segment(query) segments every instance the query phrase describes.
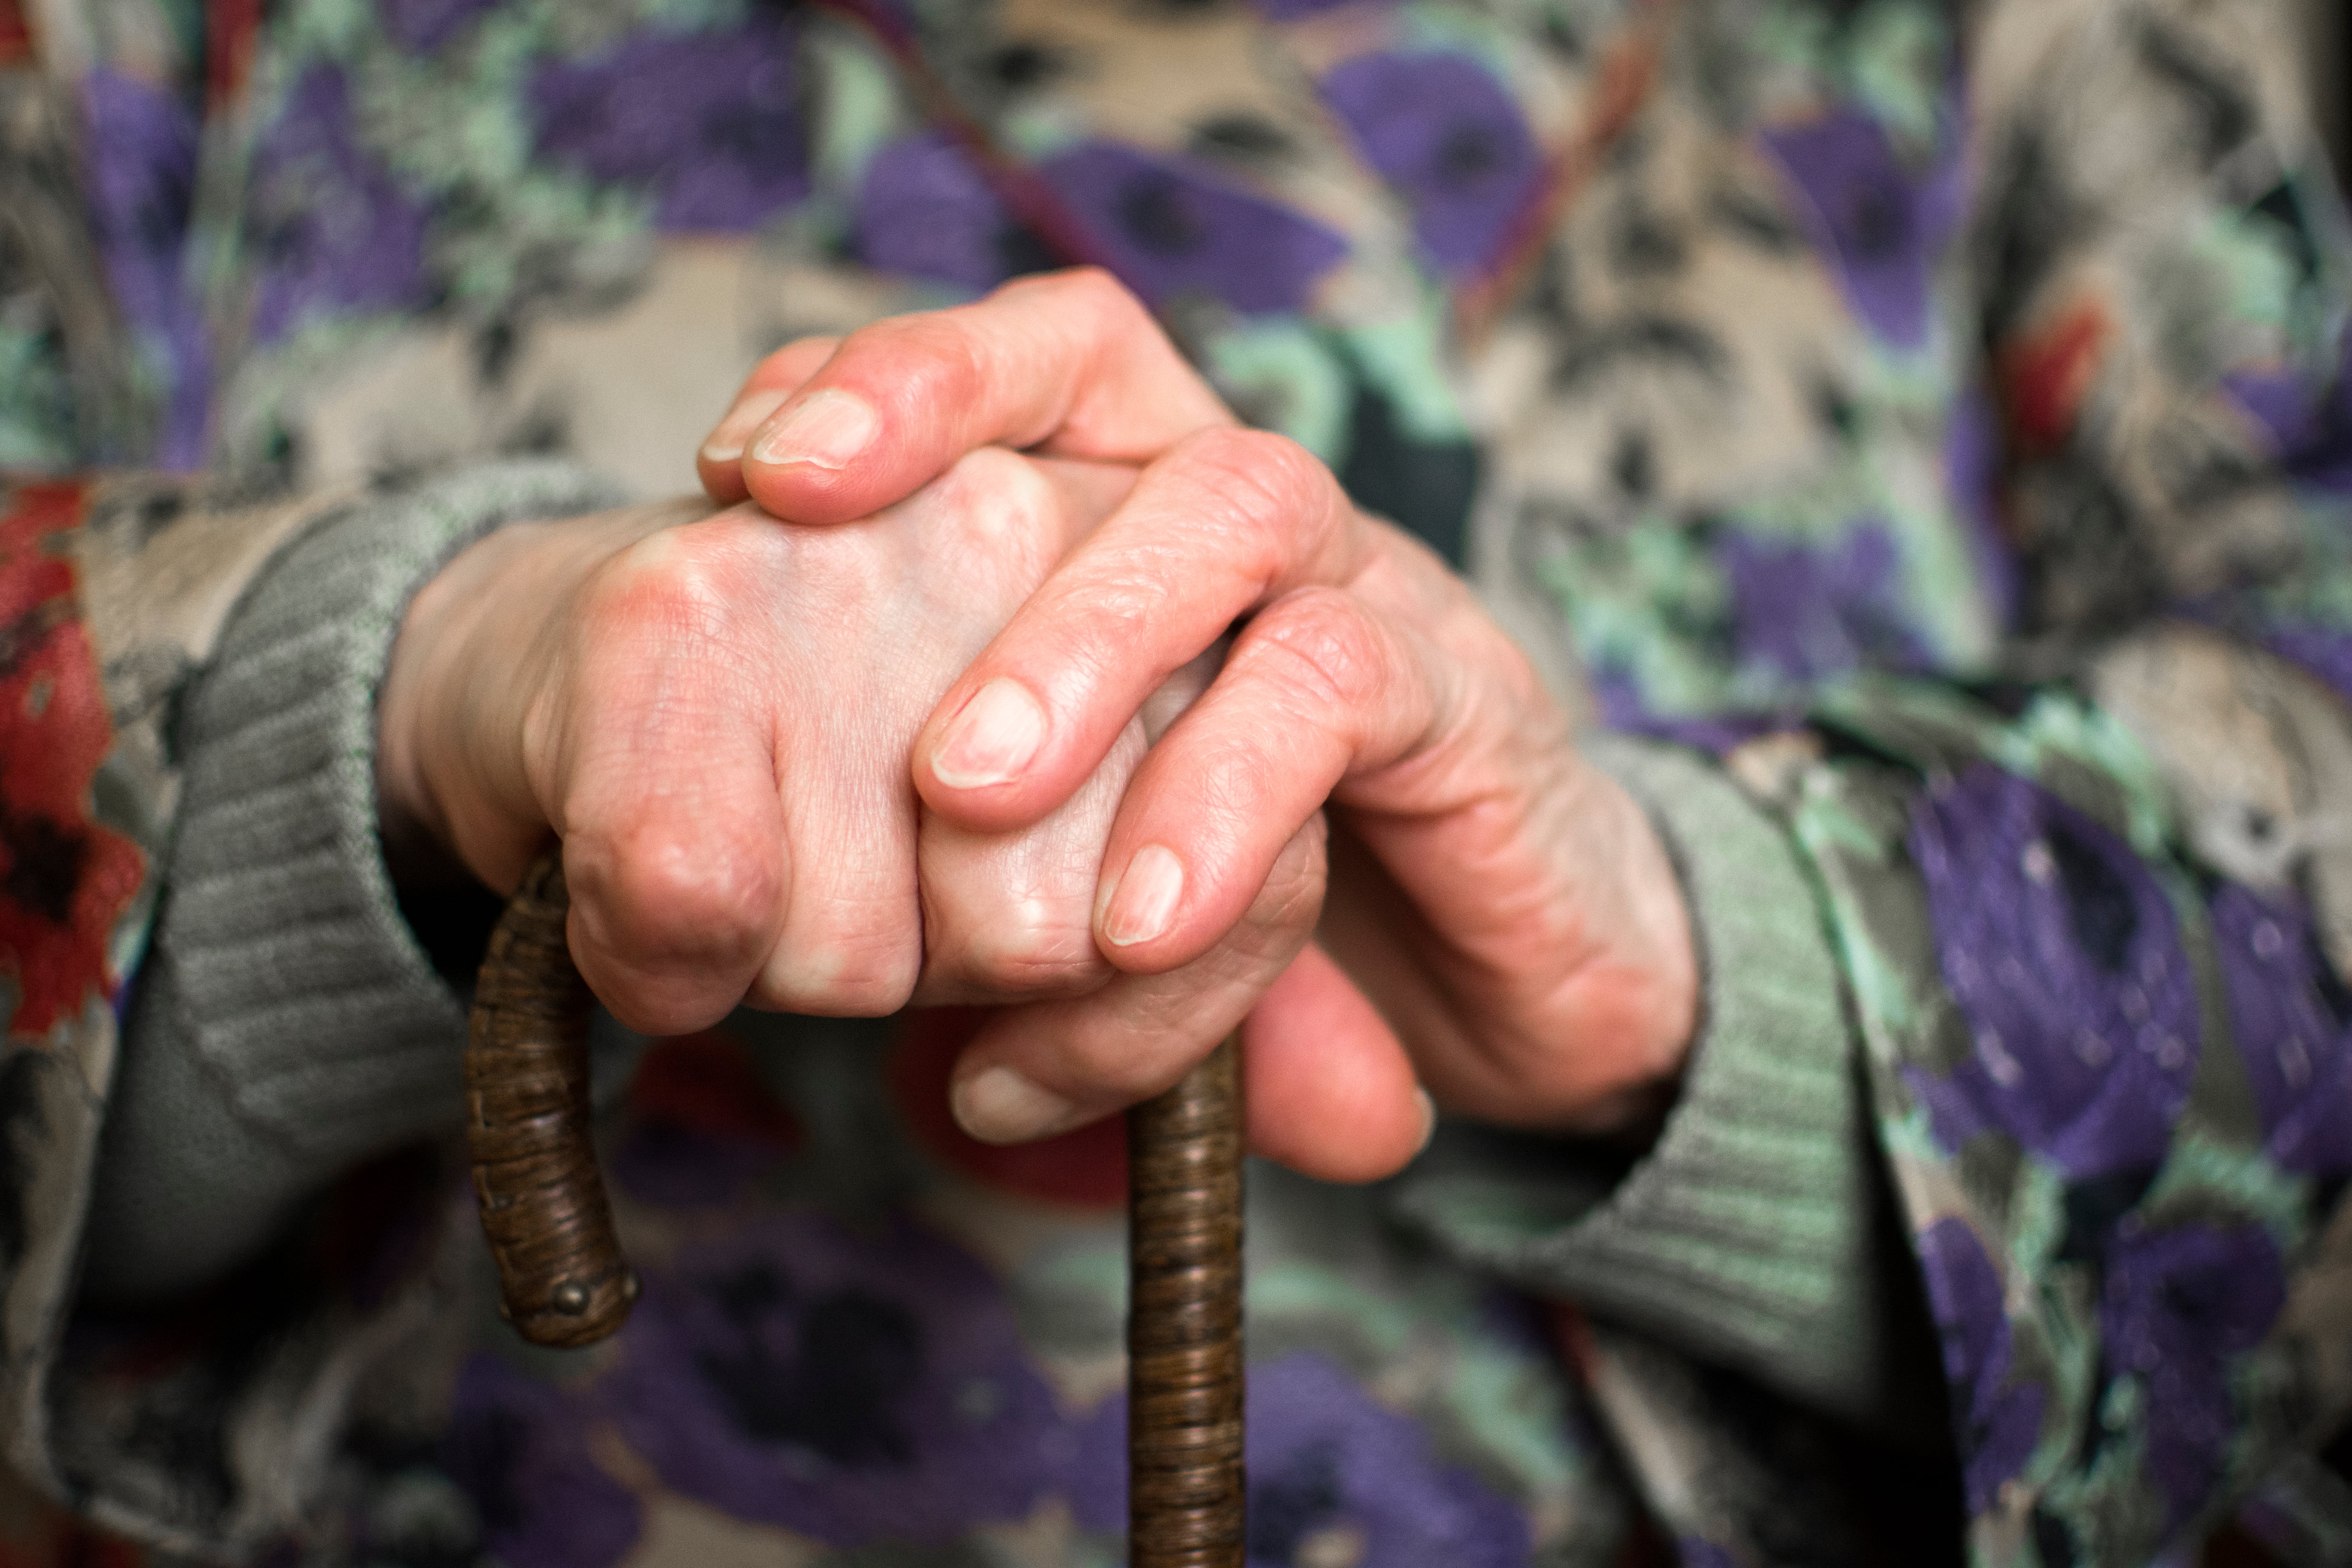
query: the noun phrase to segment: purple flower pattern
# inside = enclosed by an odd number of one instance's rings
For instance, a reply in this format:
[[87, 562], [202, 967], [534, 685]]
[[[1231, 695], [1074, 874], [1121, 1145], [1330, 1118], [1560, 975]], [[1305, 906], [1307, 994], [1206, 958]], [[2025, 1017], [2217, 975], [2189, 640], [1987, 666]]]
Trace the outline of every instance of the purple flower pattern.
[[797, 27], [787, 18], [763, 13], [736, 27], [689, 33], [645, 28], [594, 60], [550, 62], [530, 82], [527, 97], [541, 154], [599, 180], [642, 188], [654, 196], [656, 225], [666, 231], [748, 231], [807, 195], [810, 185], [794, 54]]
[[171, 382], [152, 460], [170, 469], [193, 468], [203, 458], [210, 358], [200, 304], [185, 282], [184, 261], [196, 170], [198, 126], [192, 107], [147, 81], [101, 67], [89, 73], [81, 84], [85, 164], [93, 237], [105, 261], [112, 297], [126, 321], [159, 348]]
[[2258, 635], [2263, 645], [2284, 659], [2301, 668], [2347, 700], [2352, 700], [2352, 630], [2314, 624], [2273, 623]]
[[1293, 312], [1306, 308], [1316, 284], [1347, 258], [1348, 245], [1335, 231], [1247, 191], [1190, 160], [1160, 157], [1112, 142], [1091, 142], [1049, 158], [1039, 169], [1044, 179], [1085, 226], [1108, 266], [1149, 303], [1160, 305], [1189, 294], [1215, 299], [1244, 313]]
[[1067, 1462], [1071, 1438], [1049, 1389], [1028, 1363], [1012, 1314], [990, 1272], [975, 1258], [905, 1221], [854, 1235], [819, 1214], [780, 1214], [646, 1276], [646, 1289], [599, 1395], [630, 1445], [676, 1490], [746, 1520], [776, 1524], [844, 1548], [884, 1541], [945, 1546], [979, 1523], [1022, 1519], [1053, 1487]]
[[475, 1505], [488, 1552], [509, 1568], [608, 1568], [626, 1556], [640, 1534], [642, 1522], [637, 1499], [594, 1461], [588, 1447], [591, 1413], [575, 1394], [530, 1377], [488, 1354], [475, 1353], [461, 1367], [439, 1456], [442, 1468]]
[[[1249, 1369], [1246, 1462], [1249, 1477], [1247, 1562], [1251, 1568], [1291, 1568], [1303, 1544], [1323, 1538], [1350, 1538], [1356, 1568], [1419, 1568], [1437, 1563], [1451, 1568], [1514, 1568], [1526, 1561], [1531, 1544], [1523, 1513], [1468, 1470], [1442, 1463], [1430, 1450], [1428, 1436], [1416, 1421], [1374, 1403], [1353, 1378], [1322, 1355], [1301, 1351]], [[1081, 1526], [1104, 1532], [1124, 1529], [1127, 1512], [1124, 1448], [1127, 1402], [1122, 1394], [1108, 1401], [1082, 1428], [1072, 1474], [1072, 1502]]]
[[[2294, 370], [2239, 371], [2222, 378], [2225, 391], [2251, 420], [2269, 454], [2289, 475], [2316, 488], [2338, 494], [2352, 493], [2352, 387], [2339, 373], [2318, 385]], [[2340, 367], [2352, 349], [2352, 331], [2347, 332], [2330, 363]]]
[[1440, 271], [1454, 276], [1492, 264], [1538, 189], [1540, 169], [1537, 148], [1518, 109], [1492, 73], [1473, 58], [1460, 54], [1374, 52], [1347, 60], [1327, 74], [1320, 86], [1325, 100], [1353, 134], [1365, 157], [1411, 207], [1419, 246]]
[[1970, 1031], [1972, 1054], [1927, 1100], [1940, 1138], [1953, 1148], [1986, 1124], [2001, 1130], [2077, 1180], [2154, 1166], [2164, 1158], [2202, 1045], [2193, 983], [2170, 902], [2147, 866], [2110, 830], [2027, 781], [1979, 763], [1956, 778], [1932, 786], [1914, 811], [1906, 842], [1925, 884], [1940, 973]]
[[196, 163], [198, 128], [194, 111], [160, 86], [101, 66], [81, 79], [81, 93], [89, 195], [102, 246], [108, 252], [116, 302], [135, 320], [152, 322], [164, 317], [181, 295], [178, 271], [190, 218]]
[[1891, 532], [1882, 521], [1863, 519], [1849, 526], [1835, 543], [1823, 549], [1802, 543], [1779, 543], [1745, 534], [1730, 534], [1717, 550], [1730, 586], [1735, 641], [1741, 662], [1802, 684], [1863, 668], [1905, 672], [1927, 668], [1930, 662], [1921, 637], [1906, 622], [1901, 590], [1901, 562]]
[[2103, 1365], [2109, 1378], [2137, 1377], [2145, 1392], [2146, 1470], [2166, 1500], [2168, 1524], [2177, 1526], [2198, 1510], [2221, 1477], [2236, 1422], [2230, 1376], [2234, 1361], [2263, 1342], [2285, 1303], [2285, 1284], [2281, 1252], [2267, 1233], [2253, 1224], [2193, 1224], [2151, 1230], [2127, 1215], [2108, 1249], [2100, 1317]]
[[265, 344], [317, 317], [418, 307], [429, 300], [433, 290], [424, 262], [428, 213], [356, 138], [346, 77], [335, 67], [317, 65], [299, 77], [257, 146], [251, 176], [250, 225], [256, 247], [253, 334]]
[[2352, 1031], [2347, 1031], [2351, 1002], [2313, 940], [2308, 915], [2299, 898], [2269, 899], [2237, 885], [2223, 885], [2211, 900], [2211, 928], [2224, 982], [2231, 1031], [2263, 1119], [2266, 1153], [2286, 1171], [2330, 1176], [2352, 1173]]
[[2022, 1471], [2038, 1442], [2048, 1401], [2047, 1391], [2038, 1384], [2012, 1380], [2013, 1339], [1999, 1273], [1974, 1230], [1959, 1217], [1946, 1217], [1932, 1224], [1918, 1237], [1919, 1258], [1928, 1298], [1938, 1326], [1947, 1380], [1953, 1392], [1955, 1419], [1969, 1509], [1977, 1513], [1994, 1503], [2001, 1485]]
[[964, 150], [945, 135], [927, 135], [897, 142], [882, 149], [866, 169], [856, 204], [855, 228], [860, 258], [878, 270], [943, 282], [980, 292], [1013, 275], [1007, 258], [1017, 231], [1008, 210]]
[[[1076, 1435], [1049, 1414], [977, 1268], [943, 1244], [901, 1266], [905, 1235], [856, 1242], [810, 1220], [778, 1227], [755, 1247], [690, 1257], [656, 1295], [602, 1399], [669, 1468], [709, 1477], [706, 1498], [794, 1495], [748, 1512], [859, 1542], [1019, 1513], [1031, 1496], [1013, 1476], [1095, 1477], [1117, 1448], [1116, 1404]], [[1939, 965], [1973, 1032], [1975, 1056], [1948, 1079], [1918, 1079], [1947, 1142], [1997, 1126], [2079, 1176], [2148, 1164], [2164, 1148], [2200, 1046], [2171, 911], [2159, 886], [2114, 837], [2024, 783], [1980, 768], [1931, 792], [1909, 835], [1936, 922]], [[804, 144], [792, 119], [788, 28], [764, 21], [709, 41], [648, 31], [602, 62], [546, 69], [532, 88], [544, 152], [597, 178], [646, 186], [667, 228], [746, 228], [806, 191]], [[2178, 1521], [2211, 1490], [2231, 1426], [2230, 1360], [2261, 1342], [2284, 1291], [2278, 1247], [2252, 1226], [2205, 1223], [2155, 1232], [2129, 1215], [2108, 1239], [2101, 1321], [2108, 1374], [2144, 1382], [2147, 1468]], [[354, 136], [343, 78], [323, 66], [302, 77], [259, 144], [253, 187], [262, 261], [254, 326], [265, 342], [316, 316], [427, 300], [424, 212]], [[1470, 1521], [1463, 1535], [1412, 1548], [1428, 1561], [1513, 1561], [1526, 1551], [1467, 1474], [1436, 1465], [1412, 1425], [1372, 1404], [1330, 1364], [1298, 1356], [1258, 1372], [1261, 1428], [1252, 1442], [1272, 1527], [1252, 1561], [1286, 1563], [1303, 1532], [1361, 1522], [1381, 1503]], [[1131, 282], [1156, 298], [1207, 290], [1248, 310], [1297, 310], [1345, 250], [1339, 237], [1191, 166], [1097, 143], [1062, 160], [1066, 185]], [[637, 1505], [588, 1454], [595, 1405], [478, 1357], [461, 1374], [445, 1459], [481, 1510], [492, 1551], [515, 1566], [611, 1561], [638, 1532]], [[2342, 1022], [2300, 906], [2224, 887], [2210, 910], [2230, 1013], [2273, 1158], [2290, 1170], [2340, 1174], [2352, 1156]], [[1375, 55], [1326, 86], [1372, 163], [1401, 187], [1433, 265], [1458, 272], [1492, 252], [1534, 163], [1516, 113], [1488, 148], [1449, 137], [1494, 110], [1501, 89], [1466, 58]], [[168, 96], [101, 70], [85, 82], [94, 222], [125, 314], [186, 358], [166, 446], [202, 438], [203, 342], [177, 293], [194, 129]], [[1928, 240], [1948, 219], [1948, 182], [1906, 174], [1874, 123], [1843, 111], [1765, 137], [1797, 187], [1853, 308], [1889, 342], [1916, 343], [1927, 331]], [[1894, 541], [1873, 522], [1825, 550], [1724, 550], [1742, 655], [1794, 679], [1922, 658], [1894, 613]], [[1960, 1414], [1970, 1507], [1984, 1507], [2032, 1456], [2047, 1391], [2013, 1379], [2013, 1342], [1992, 1259], [1965, 1223], [1941, 1220], [1919, 1242]], [[855, 221], [860, 255], [882, 268], [981, 289], [1003, 276], [1003, 209], [952, 144], [929, 137], [888, 148], [861, 184]], [[2250, 372], [2228, 385], [2285, 470], [2306, 482], [2352, 492], [2352, 416], [2343, 385]], [[640, 1199], [687, 1207], [731, 1199], [774, 1155], [748, 1146], [698, 1154], [652, 1142], [626, 1147], [615, 1173]], [[380, 0], [386, 32], [415, 54], [445, 47], [490, 0]], [[1991, 472], [1990, 431], [1954, 420], [1947, 468], [1993, 569], [2003, 554], [1972, 477]], [[2296, 625], [2268, 630], [2269, 645], [2352, 696], [2352, 633]], [[792, 1394], [827, 1391], [825, 1361], [869, 1393], [879, 1419], [845, 1429], [791, 1413]], [[1006, 1468], [929, 1447], [950, 1384], [958, 1408], [1025, 1456]], [[954, 1365], [992, 1369], [957, 1383], [933, 1351], [950, 1311], [984, 1323], [955, 1342]], [[1686, 737], [1721, 749], [1744, 733], [1741, 720], [1690, 720]], [[709, 1430], [695, 1435], [649, 1391], [683, 1388]], [[1339, 0], [1256, 0], [1276, 19], [1311, 16]], [[1612, 711], [1647, 712], [1622, 672], [1601, 692]], [[664, 92], [720, 105], [685, 131]], [[1087, 1509], [1116, 1529], [1115, 1472]], [[1685, 1562], [1728, 1563], [1725, 1549], [1692, 1539]], [[1449, 100], [1438, 78], [1455, 67], [1476, 75]], [[989, 1426], [1008, 1385], [1022, 1418]], [[1371, 1535], [1364, 1563], [1407, 1562]]]
[[1851, 108], [1839, 108], [1809, 121], [1762, 132], [1763, 148], [1780, 164], [1801, 198], [1800, 216], [1832, 264], [1843, 291], [1857, 314], [1882, 339], [1899, 347], [1915, 348], [1925, 342], [1928, 324], [1930, 267], [1960, 212], [1959, 172], [1957, 159], [1948, 159], [1918, 175], [1904, 168], [1884, 128], [1875, 119]]

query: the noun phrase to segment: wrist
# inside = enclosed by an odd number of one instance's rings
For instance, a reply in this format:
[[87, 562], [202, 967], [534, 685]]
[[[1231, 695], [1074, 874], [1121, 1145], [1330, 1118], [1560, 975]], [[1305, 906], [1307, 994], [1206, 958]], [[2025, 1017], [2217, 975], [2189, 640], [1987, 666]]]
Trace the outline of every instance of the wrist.
[[1594, 816], [1612, 824], [1608, 837], [1619, 847], [1618, 886], [1613, 919], [1621, 934], [1619, 949], [1641, 981], [1630, 1018], [1633, 1057], [1641, 1069], [1625, 1087], [1617, 1120], [1627, 1124], [1657, 1115], [1676, 1091], [1688, 1063], [1702, 1013], [1700, 961], [1684, 878], [1673, 850], [1651, 813], [1615, 774], [1586, 763], [1583, 776], [1605, 805], [1593, 807]]
[[530, 851], [529, 842], [509, 854], [495, 853], [503, 840], [537, 837], [536, 815], [498, 798], [493, 777], [520, 768], [501, 765], [495, 753], [519, 745], [519, 725], [501, 724], [492, 711], [512, 694], [522, 678], [521, 655], [542, 616], [531, 613], [532, 561], [562, 524], [521, 521], [494, 532], [455, 555], [412, 597], [394, 640], [379, 699], [376, 767], [380, 831], [394, 881], [403, 887], [434, 887], [473, 876], [497, 886], [499, 863]]
[[1496, 1119], [1529, 1128], [1593, 1138], [1642, 1138], [1659, 1124], [1680, 1089], [1701, 1017], [1700, 965], [1690, 913], [1672, 849], [1643, 805], [1612, 773], [1570, 751], [1544, 805], [1533, 810], [1528, 832], [1549, 844], [1556, 913], [1528, 922], [1531, 933], [1541, 933], [1524, 956], [1527, 985], [1539, 994], [1565, 963], [1567, 977], [1547, 1006], [1528, 1016], [1546, 1020], [1539, 1037], [1528, 1043], [1544, 1064], [1528, 1074], [1526, 1098]]

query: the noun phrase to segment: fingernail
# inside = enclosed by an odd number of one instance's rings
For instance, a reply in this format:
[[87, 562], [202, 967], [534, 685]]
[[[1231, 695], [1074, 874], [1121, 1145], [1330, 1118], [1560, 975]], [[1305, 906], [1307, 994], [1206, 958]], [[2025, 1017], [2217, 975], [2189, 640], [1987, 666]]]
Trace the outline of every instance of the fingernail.
[[1425, 1089], [1416, 1089], [1415, 1094], [1423, 1114], [1423, 1130], [1415, 1150], [1416, 1155], [1427, 1149], [1436, 1130], [1437, 1110], [1432, 1098]]
[[784, 391], [770, 388], [750, 394], [727, 413], [700, 449], [701, 458], [718, 465], [740, 460], [750, 435], [782, 404], [787, 395]]
[[1171, 924], [1182, 893], [1184, 876], [1181, 863], [1171, 851], [1159, 845], [1147, 845], [1132, 857], [1115, 890], [1103, 922], [1103, 937], [1113, 945], [1134, 945], [1161, 936]]
[[965, 704], [934, 752], [930, 772], [941, 783], [954, 788], [971, 788], [1008, 783], [1032, 760], [1045, 735], [1045, 716], [1040, 705], [1021, 684], [1005, 677], [988, 680]]
[[755, 459], [777, 465], [805, 464], [825, 469], [839, 469], [859, 455], [870, 444], [877, 426], [877, 416], [866, 401], [853, 395], [826, 388], [809, 395], [796, 407], [761, 431], [751, 447]]
[[991, 1067], [952, 1086], [950, 1101], [957, 1122], [975, 1140], [994, 1144], [1023, 1142], [1048, 1135], [1074, 1123], [1078, 1114], [1076, 1105], [1007, 1066]]

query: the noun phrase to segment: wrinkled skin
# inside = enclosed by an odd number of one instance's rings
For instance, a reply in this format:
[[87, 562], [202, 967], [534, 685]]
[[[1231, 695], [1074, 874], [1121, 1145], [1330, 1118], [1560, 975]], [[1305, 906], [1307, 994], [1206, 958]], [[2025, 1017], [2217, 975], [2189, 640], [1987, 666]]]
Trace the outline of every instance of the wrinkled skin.
[[1516, 1126], [1598, 1130], [1638, 1117], [1678, 1073], [1696, 1017], [1696, 972], [1680, 895], [1654, 831], [1618, 785], [1580, 760], [1533, 669], [1450, 571], [1405, 533], [1354, 510], [1327, 469], [1290, 441], [1242, 428], [1116, 283], [1082, 271], [1013, 283], [981, 303], [788, 346], [758, 367], [699, 455], [716, 512], [686, 503], [502, 531], [454, 562], [412, 608], [385, 689], [382, 761], [388, 834], [442, 846], [492, 887], [511, 887], [552, 826], [575, 891], [571, 940], [590, 984], [625, 1022], [656, 1032], [707, 1026], [733, 1005], [878, 1015], [912, 1001], [997, 1004], [956, 1070], [956, 1113], [977, 1136], [1008, 1142], [1055, 1133], [1168, 1085], [1247, 1013], [1253, 1144], [1315, 1175], [1360, 1180], [1393, 1171], [1425, 1140], [1429, 1101]]

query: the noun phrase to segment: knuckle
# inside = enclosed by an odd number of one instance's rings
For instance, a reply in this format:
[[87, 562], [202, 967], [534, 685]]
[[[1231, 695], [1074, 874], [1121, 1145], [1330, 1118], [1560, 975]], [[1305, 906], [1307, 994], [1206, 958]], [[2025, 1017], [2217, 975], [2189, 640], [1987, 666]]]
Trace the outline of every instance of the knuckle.
[[985, 393], [985, 369], [963, 311], [950, 310], [898, 317], [862, 328], [845, 341], [836, 358], [846, 364], [873, 367], [872, 380], [864, 387], [869, 396], [879, 393], [900, 408], [955, 408], [968, 405]]
[[1096, 674], [1114, 668], [1138, 647], [1150, 647], [1156, 627], [1177, 599], [1181, 579], [1163, 568], [1166, 563], [1155, 556], [1117, 574], [1108, 574], [1089, 583], [1085, 604], [1066, 604], [1067, 652], [1093, 666]]
[[1279, 853], [1248, 913], [1247, 923], [1259, 933], [1267, 945], [1289, 952], [1310, 934], [1319, 917], [1328, 889], [1328, 823], [1320, 811], [1314, 814]]
[[899, 1011], [913, 995], [920, 973], [920, 945], [903, 921], [863, 922], [829, 920], [820, 929], [791, 931], [761, 974], [763, 1001], [784, 1010], [820, 1016], [877, 1016]]
[[898, 576], [866, 572], [857, 579], [861, 596], [885, 603], [916, 591], [936, 608], [935, 627], [956, 626], [983, 636], [1002, 629], [1047, 575], [1059, 553], [1059, 502], [1049, 481], [1030, 460], [1001, 448], [982, 447], [959, 458], [948, 470], [901, 504], [915, 528], [914, 560], [898, 563]]
[[689, 530], [666, 530], [630, 544], [599, 568], [587, 586], [583, 627], [592, 640], [602, 641], [614, 633], [685, 637], [697, 642], [722, 639], [732, 618], [733, 576], [727, 561]]
[[1041, 288], [1052, 289], [1075, 310], [1097, 323], [1119, 330], [1149, 318], [1134, 293], [1114, 275], [1099, 266], [1083, 265], [1051, 274], [1039, 280]]
[[1345, 591], [1327, 586], [1296, 590], [1253, 621], [1233, 652], [1234, 665], [1244, 677], [1262, 682], [1289, 700], [1285, 704], [1324, 714], [1349, 712], [1373, 705], [1385, 691], [1389, 661], [1386, 641], [1364, 607]]
[[602, 832], [576, 832], [567, 843], [567, 860], [602, 943], [640, 966], [657, 968], [676, 964], [747, 963], [756, 958], [779, 907], [783, 884], [780, 854], [752, 835], [715, 832], [709, 825], [641, 819]]
[[1180, 447], [1205, 497], [1213, 522], [1249, 550], [1254, 574], [1270, 580], [1291, 560], [1311, 552], [1328, 526], [1332, 482], [1320, 462], [1294, 440], [1270, 432], [1218, 426], [1189, 436]]
[[1034, 463], [1000, 447], [979, 447], [959, 459], [948, 475], [947, 514], [955, 529], [981, 549], [981, 561], [1003, 559], [1024, 567], [1034, 567], [1034, 558], [1045, 546], [1047, 523], [1057, 503], [1049, 481]]
[[915, 367], [915, 384], [927, 400], [944, 407], [963, 407], [979, 402], [986, 393], [989, 370], [982, 347], [962, 321], [942, 314], [914, 319], [909, 324], [909, 336], [921, 351]]

